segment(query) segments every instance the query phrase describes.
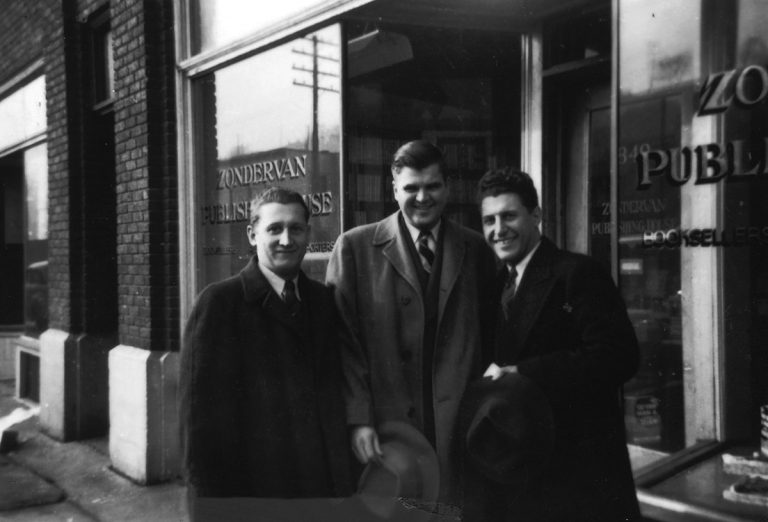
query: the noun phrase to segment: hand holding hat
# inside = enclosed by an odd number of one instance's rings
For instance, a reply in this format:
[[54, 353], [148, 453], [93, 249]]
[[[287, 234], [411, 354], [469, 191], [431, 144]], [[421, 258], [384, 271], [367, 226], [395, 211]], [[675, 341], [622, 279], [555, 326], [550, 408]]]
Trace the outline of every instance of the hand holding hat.
[[371, 460], [364, 470], [359, 481], [357, 495], [370, 513], [376, 516], [378, 520], [404, 520], [403, 515], [407, 514], [407, 521], [429, 520], [432, 512], [413, 507], [406, 514], [403, 506], [404, 502], [413, 501], [417, 504], [427, 505], [432, 504], [437, 500], [439, 489], [439, 466], [437, 457], [431, 445], [419, 430], [406, 422], [390, 421], [379, 426], [377, 431], [380, 449], [380, 458]]
[[461, 414], [466, 428], [465, 445], [467, 464], [492, 481], [521, 488], [531, 479], [542, 474], [548, 465], [554, 446], [554, 427], [551, 406], [543, 391], [530, 379], [519, 373], [505, 373], [496, 379], [484, 378], [469, 385], [463, 401]]

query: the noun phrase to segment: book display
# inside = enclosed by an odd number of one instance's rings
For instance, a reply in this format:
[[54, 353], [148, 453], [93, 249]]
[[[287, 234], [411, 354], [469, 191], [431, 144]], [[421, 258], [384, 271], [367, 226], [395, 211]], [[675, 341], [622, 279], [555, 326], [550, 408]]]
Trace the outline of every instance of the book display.
[[[350, 227], [375, 222], [398, 209], [392, 193], [391, 162], [395, 152], [407, 139], [384, 138], [372, 135], [352, 135], [348, 141], [348, 153], [347, 192], [351, 204]], [[450, 193], [446, 214], [449, 218], [468, 227], [480, 230], [480, 222], [476, 199], [476, 188], [478, 180], [491, 166], [490, 133], [456, 132], [425, 132], [422, 137], [431, 141], [443, 150]]]

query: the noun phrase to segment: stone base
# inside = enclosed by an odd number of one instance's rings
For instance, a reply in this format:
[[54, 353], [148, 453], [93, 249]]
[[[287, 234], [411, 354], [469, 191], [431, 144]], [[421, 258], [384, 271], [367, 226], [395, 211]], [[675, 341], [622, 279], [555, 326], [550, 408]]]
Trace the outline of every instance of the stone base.
[[42, 429], [54, 438], [63, 441], [76, 440], [101, 436], [106, 434], [108, 428], [107, 375], [107, 354], [113, 342], [107, 339], [86, 335], [74, 336], [60, 330], [48, 329], [40, 337], [40, 421]]
[[16, 332], [14, 333], [0, 333], [0, 380], [9, 380], [14, 379], [15, 373], [15, 341], [21, 334], [21, 332]]
[[152, 484], [172, 479], [179, 475], [180, 463], [179, 427], [177, 404], [179, 361], [178, 352], [155, 352], [123, 345], [119, 345], [109, 352], [109, 397], [110, 425], [109, 448], [112, 464], [115, 469], [140, 484]]

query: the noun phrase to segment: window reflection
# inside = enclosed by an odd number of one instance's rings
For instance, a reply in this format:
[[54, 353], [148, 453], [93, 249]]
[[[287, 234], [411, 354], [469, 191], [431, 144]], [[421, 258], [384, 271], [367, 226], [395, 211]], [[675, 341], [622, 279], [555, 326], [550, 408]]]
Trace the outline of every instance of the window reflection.
[[700, 69], [700, 54], [699, 50], [701, 18], [695, 14], [700, 12], [699, 0], [673, 2], [637, 0], [622, 0], [620, 12], [620, 50], [621, 54], [620, 83], [622, 94], [642, 93], [665, 88], [696, 79]]
[[243, 267], [252, 254], [245, 232], [248, 221], [250, 201], [266, 189], [279, 185], [302, 193], [312, 213], [312, 239], [309, 252], [328, 252], [340, 230], [339, 159], [341, 102], [340, 91], [340, 27], [334, 25], [219, 70], [196, 81], [195, 96], [201, 131], [198, 137], [200, 155], [198, 181], [202, 203], [196, 211], [201, 236], [202, 278], [204, 284], [227, 277]]
[[[683, 321], [680, 248], [647, 248], [643, 243], [644, 234], [653, 231], [679, 229], [681, 225], [682, 204], [680, 187], [656, 178], [647, 186], [639, 187], [637, 158], [653, 150], [674, 150], [680, 147], [692, 111], [689, 93], [700, 71], [700, 18], [694, 14], [700, 11], [693, 2], [678, 2], [625, 0], [620, 3], [619, 52], [620, 77], [618, 174], [619, 284], [640, 344], [641, 357], [639, 373], [625, 386], [625, 420], [628, 442], [632, 445], [635, 464], [648, 462], [686, 446], [685, 385], [683, 371]], [[712, 411], [714, 404], [701, 404], [702, 408]]]
[[374, 222], [398, 209], [392, 195], [390, 166], [393, 154], [404, 142], [420, 138], [430, 140], [443, 150], [451, 194], [446, 211], [450, 218], [469, 227], [481, 228], [475, 199], [477, 181], [486, 170], [502, 165], [516, 165], [519, 161], [519, 55], [519, 38], [517, 34], [413, 26], [389, 25], [374, 28], [367, 24], [349, 24], [347, 48], [348, 66], [348, 107], [345, 134], [347, 138], [347, 178], [350, 198], [347, 227]]
[[193, 15], [193, 53], [204, 52], [233, 42], [288, 17], [296, 15], [318, 4], [318, 0], [292, 0], [280, 2], [255, 2], [251, 0], [194, 0], [191, 4]]
[[[768, 356], [766, 349], [768, 342], [768, 230], [768, 207], [765, 203], [768, 186], [766, 162], [768, 158], [768, 36], [765, 31], [768, 15], [765, 2], [756, 0], [741, 0], [736, 18], [736, 41], [728, 63], [717, 72], [735, 70], [736, 81], [742, 81], [742, 96], [757, 102], [750, 105], [740, 104], [737, 96], [720, 117], [724, 123], [723, 142], [728, 143], [741, 142], [748, 152], [748, 160], [741, 173], [757, 164], [763, 175], [748, 176], [739, 182], [731, 180], [722, 184], [724, 192], [724, 215], [723, 230], [730, 231], [742, 230], [754, 238], [744, 245], [724, 249], [725, 365], [729, 375], [739, 376], [727, 380], [729, 416], [738, 420], [731, 429], [734, 434], [758, 447], [760, 442], [759, 406], [768, 403]], [[753, 72], [742, 75], [748, 69]]]

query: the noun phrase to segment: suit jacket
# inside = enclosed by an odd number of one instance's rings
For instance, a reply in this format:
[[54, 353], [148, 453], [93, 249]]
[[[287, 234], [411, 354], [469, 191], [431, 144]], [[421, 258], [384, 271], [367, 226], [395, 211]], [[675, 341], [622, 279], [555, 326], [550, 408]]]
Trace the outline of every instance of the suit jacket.
[[270, 497], [275, 498], [344, 496], [351, 492], [351, 451], [349, 447], [342, 393], [341, 365], [338, 350], [338, 319], [330, 290], [300, 273], [298, 284], [302, 313], [294, 317], [263, 276], [254, 257], [238, 275], [208, 286], [198, 297], [186, 326], [181, 356], [180, 409], [186, 479], [196, 495], [202, 497]]
[[[424, 432], [422, 373], [425, 306], [417, 271], [408, 249], [411, 238], [401, 233], [398, 223], [398, 212], [377, 223], [361, 226], [344, 233], [337, 241], [328, 266], [327, 283], [334, 288], [337, 305], [345, 322], [349, 338], [343, 356], [347, 421], [351, 425], [376, 425], [393, 420], [410, 422]], [[455, 433], [459, 403], [468, 380], [480, 371], [483, 333], [490, 331], [481, 327], [490, 317], [485, 308], [491, 301], [485, 292], [490, 291], [495, 265], [493, 255], [480, 234], [443, 219], [444, 233], [432, 375], [436, 450], [441, 468], [442, 500], [448, 499], [456, 485], [455, 467], [458, 456]]]
[[[528, 265], [513, 300], [508, 321], [499, 310], [495, 345], [490, 356], [498, 365], [517, 365], [518, 371], [535, 381], [544, 391], [552, 405], [555, 428], [555, 449], [543, 479], [514, 492], [476, 477], [468, 499], [470, 520], [559, 521], [601, 521], [636, 520], [639, 513], [626, 445], [620, 394], [621, 385], [637, 371], [638, 345], [622, 299], [609, 274], [592, 258], [560, 250], [545, 237], [541, 243]], [[499, 299], [505, 271], [498, 278]], [[485, 512], [481, 516], [476, 510], [478, 503]]]

